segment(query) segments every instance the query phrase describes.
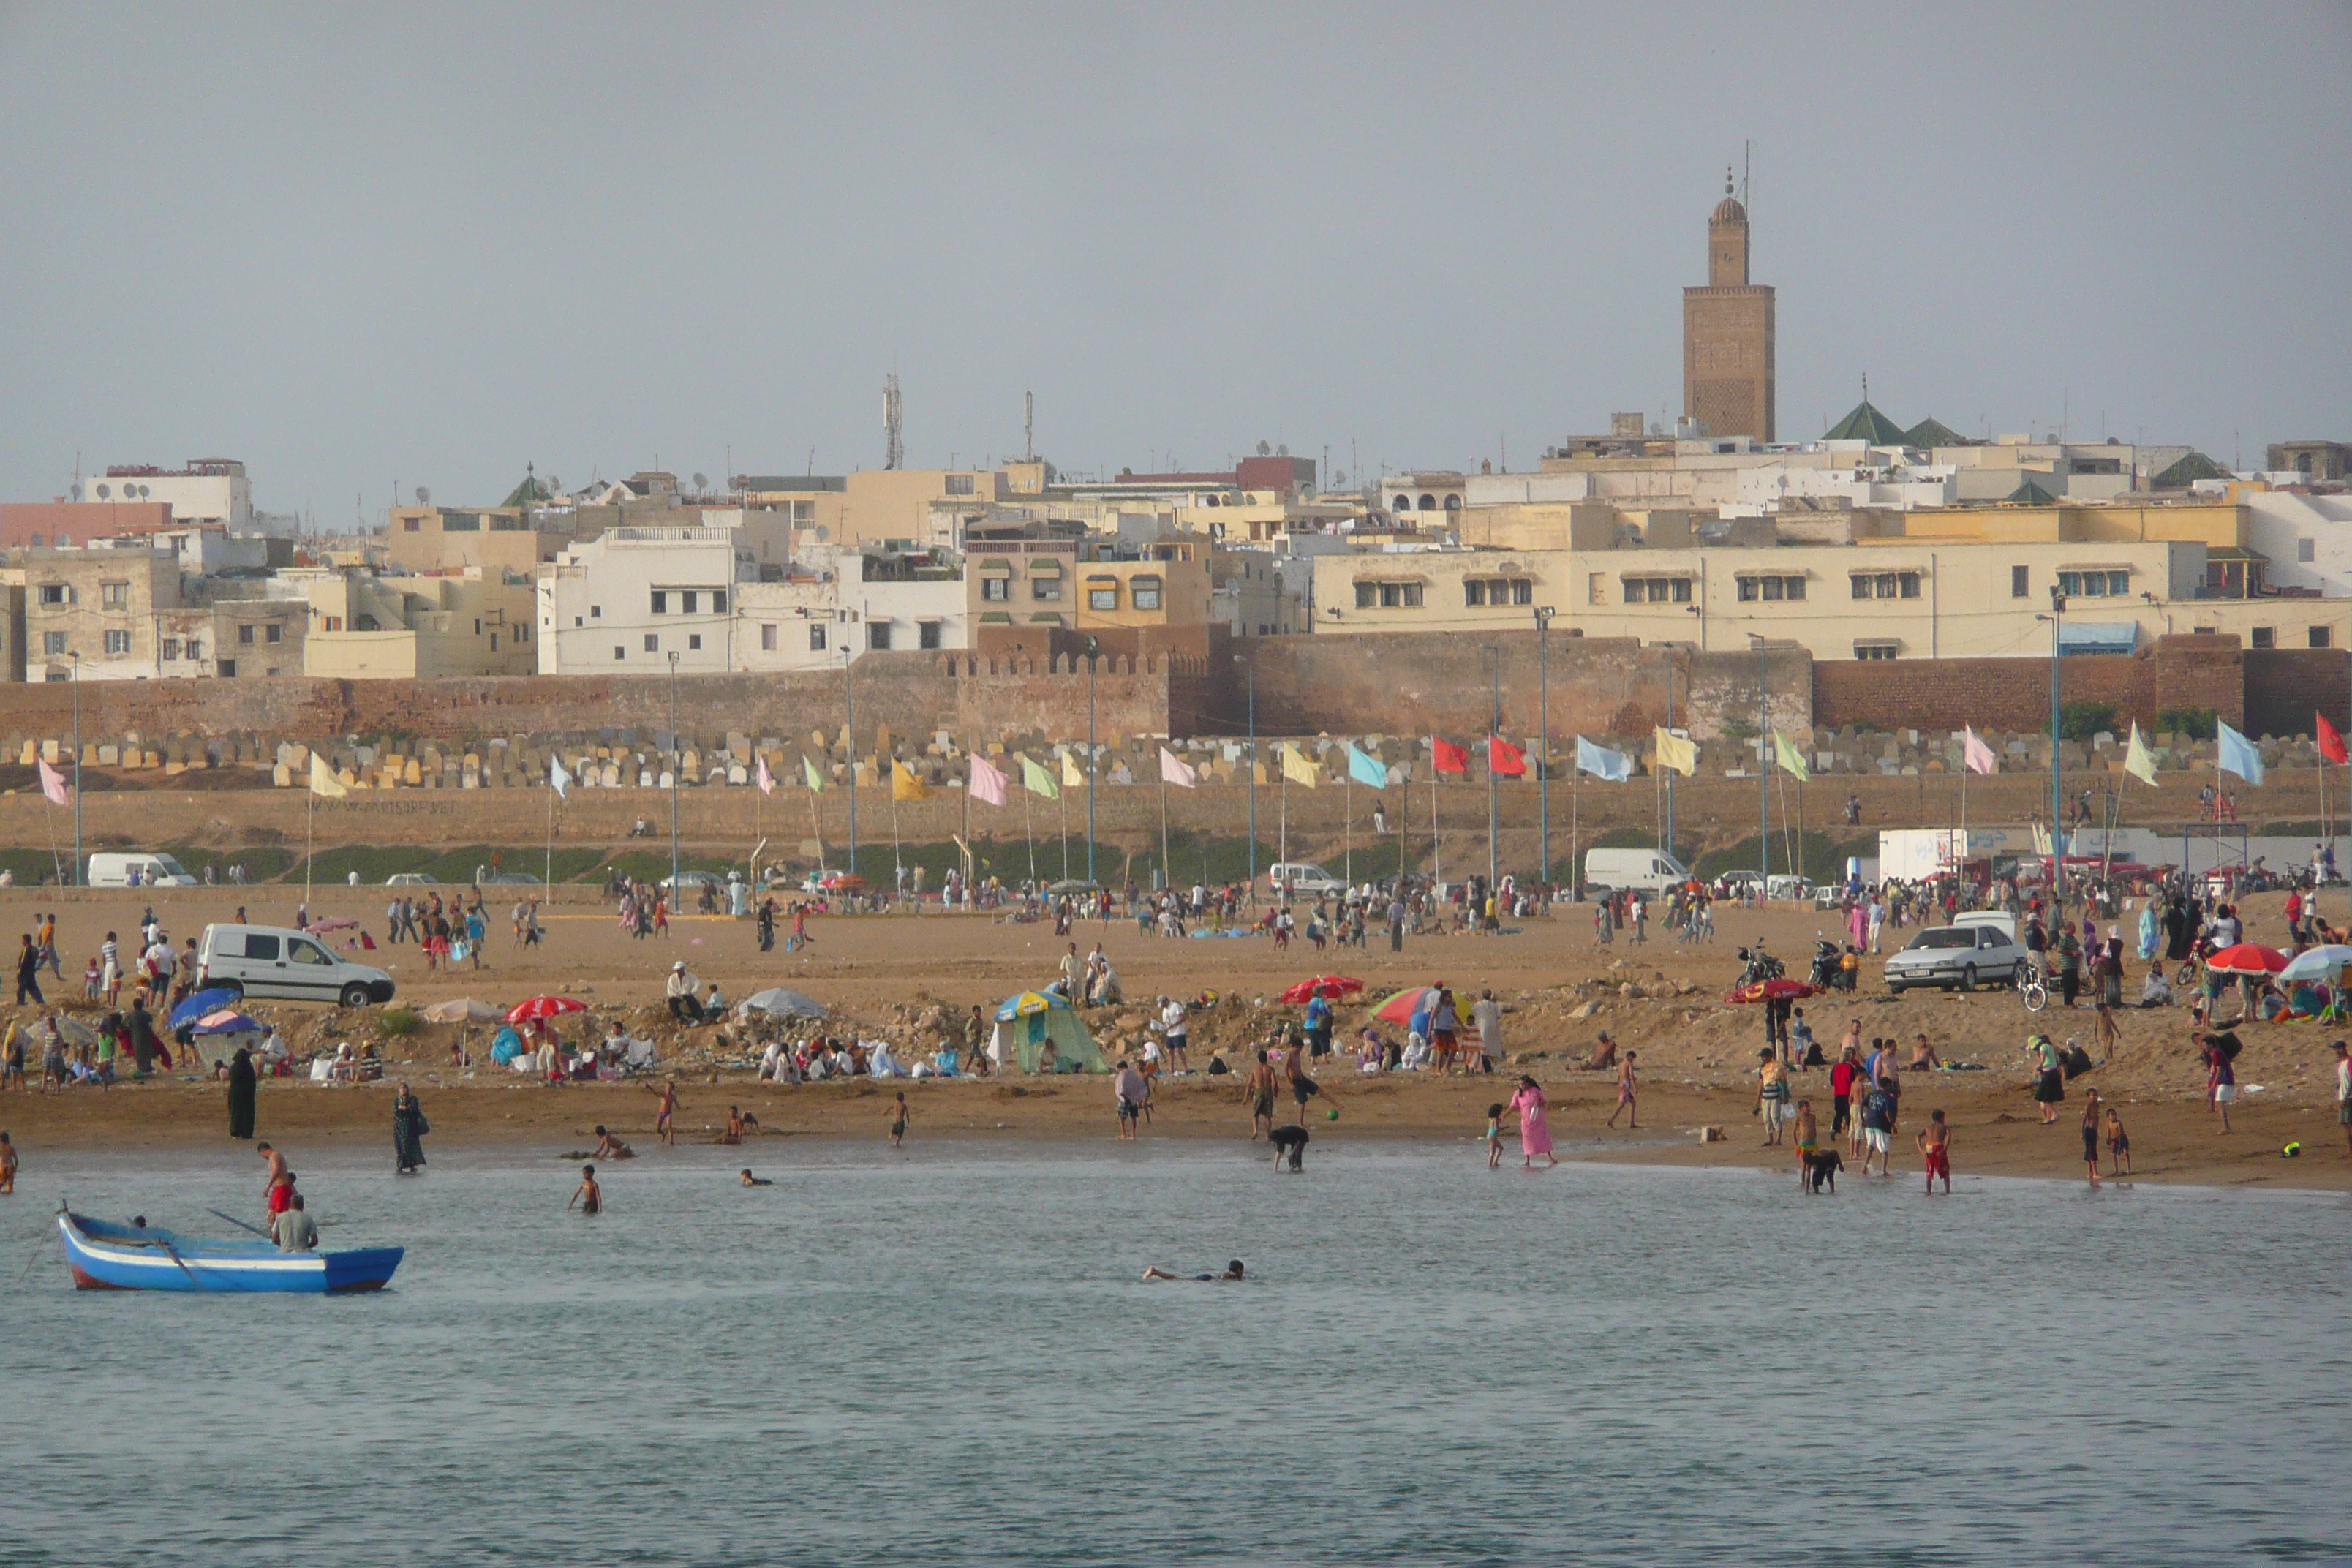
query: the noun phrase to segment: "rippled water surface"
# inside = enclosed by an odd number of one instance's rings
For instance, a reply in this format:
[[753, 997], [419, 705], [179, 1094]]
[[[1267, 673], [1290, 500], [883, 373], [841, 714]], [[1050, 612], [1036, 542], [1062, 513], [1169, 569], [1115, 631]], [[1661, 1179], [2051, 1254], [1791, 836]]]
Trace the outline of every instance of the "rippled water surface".
[[[331, 1246], [404, 1242], [410, 1255], [386, 1294], [333, 1300], [74, 1293], [45, 1226], [61, 1194], [85, 1212], [218, 1233], [205, 1205], [250, 1215], [260, 1184], [249, 1154], [37, 1163], [0, 1215], [0, 1440], [13, 1479], [0, 1514], [0, 1563], [2200, 1563], [2352, 1557], [2352, 1336], [2345, 1326], [2352, 1213], [2341, 1197], [1967, 1180], [1952, 1200], [1923, 1201], [1909, 1182], [1858, 1182], [1817, 1203], [1776, 1176], [1578, 1165], [1543, 1175], [1486, 1172], [1474, 1146], [1313, 1146], [1303, 1176], [1276, 1176], [1236, 1146], [832, 1144], [775, 1139], [746, 1152], [776, 1185], [740, 1188], [738, 1151], [690, 1149], [607, 1169], [608, 1215], [566, 1218], [572, 1168], [551, 1159], [446, 1152], [422, 1180], [297, 1154]], [[1145, 1263], [1205, 1269], [1243, 1257], [1247, 1285], [1141, 1284]]]

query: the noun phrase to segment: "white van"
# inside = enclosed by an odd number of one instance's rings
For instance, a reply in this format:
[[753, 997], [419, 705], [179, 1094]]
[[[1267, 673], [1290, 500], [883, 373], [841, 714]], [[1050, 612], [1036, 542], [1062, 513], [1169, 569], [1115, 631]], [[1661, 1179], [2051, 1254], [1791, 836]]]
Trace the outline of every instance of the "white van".
[[124, 853], [93, 853], [89, 858], [88, 884], [92, 887], [160, 886], [166, 887], [192, 887], [199, 885], [199, 879], [189, 873], [171, 855], [150, 852], [128, 852]]
[[1627, 889], [1659, 891], [1689, 879], [1690, 872], [1669, 854], [1651, 849], [1595, 849], [1586, 852], [1584, 881], [1588, 889], [1610, 891]]
[[1321, 865], [1301, 862], [1278, 862], [1268, 868], [1269, 886], [1276, 890], [1310, 897], [1339, 896], [1347, 892], [1347, 883], [1332, 876]]
[[354, 1008], [372, 1003], [389, 1003], [394, 993], [394, 984], [386, 972], [339, 959], [320, 939], [289, 928], [215, 923], [205, 927], [199, 943], [197, 987], [221, 986], [236, 990], [243, 996], [325, 1002]]

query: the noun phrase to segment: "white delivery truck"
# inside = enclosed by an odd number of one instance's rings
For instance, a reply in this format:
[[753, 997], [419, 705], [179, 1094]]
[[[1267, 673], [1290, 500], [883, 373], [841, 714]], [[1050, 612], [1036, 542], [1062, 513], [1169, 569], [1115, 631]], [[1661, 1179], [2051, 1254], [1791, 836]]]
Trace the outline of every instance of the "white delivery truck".
[[1673, 857], [1662, 851], [1644, 849], [1595, 849], [1586, 853], [1584, 884], [1586, 891], [1612, 891], [1622, 889], [1659, 891], [1689, 879], [1690, 872]]

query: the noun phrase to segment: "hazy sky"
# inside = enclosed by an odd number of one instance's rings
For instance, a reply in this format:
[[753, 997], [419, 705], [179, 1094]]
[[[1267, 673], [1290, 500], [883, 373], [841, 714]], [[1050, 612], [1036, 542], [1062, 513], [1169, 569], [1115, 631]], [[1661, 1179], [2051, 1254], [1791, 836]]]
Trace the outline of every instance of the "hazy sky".
[[341, 524], [422, 481], [444, 502], [496, 501], [530, 461], [570, 482], [660, 463], [685, 473], [879, 466], [882, 377], [901, 376], [911, 466], [1018, 454], [1023, 390], [1036, 393], [1038, 447], [1067, 469], [1222, 465], [1263, 437], [1344, 467], [1532, 467], [1543, 446], [1622, 408], [1678, 409], [1679, 289], [1704, 280], [1704, 222], [1745, 139], [1754, 139], [1755, 280], [1778, 286], [1780, 435], [1811, 437], [1854, 402], [1861, 377], [1898, 421], [2187, 441], [2254, 465], [2266, 439], [2352, 436], [2351, 5], [1271, 6], [0, 5], [0, 498], [45, 499], [106, 462], [243, 457], [259, 504]]

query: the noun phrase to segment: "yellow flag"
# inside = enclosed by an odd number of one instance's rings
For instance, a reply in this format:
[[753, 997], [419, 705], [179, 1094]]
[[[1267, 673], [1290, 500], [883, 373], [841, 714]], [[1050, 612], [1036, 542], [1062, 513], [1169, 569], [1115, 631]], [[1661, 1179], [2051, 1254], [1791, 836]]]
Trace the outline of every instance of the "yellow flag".
[[1286, 742], [1281, 748], [1281, 762], [1283, 777], [1309, 788], [1317, 787], [1319, 775], [1318, 768], [1291, 743]]
[[1024, 786], [1030, 793], [1048, 798], [1058, 798], [1060, 790], [1054, 774], [1024, 753], [1021, 757]]
[[1083, 787], [1087, 782], [1086, 775], [1082, 773], [1071, 754], [1066, 752], [1062, 755], [1062, 784], [1066, 787]]
[[1785, 736], [1776, 730], [1772, 732], [1775, 758], [1780, 767], [1801, 782], [1809, 782], [1811, 777], [1810, 770], [1800, 752]]
[[892, 766], [892, 795], [895, 801], [916, 801], [928, 798], [929, 792], [923, 783], [903, 763], [894, 761]]
[[2157, 768], [2152, 753], [2147, 746], [2135, 721], [2132, 725], [2124, 769], [2126, 773], [2152, 786], [2157, 785]]
[[1662, 727], [1655, 730], [1654, 739], [1657, 764], [1688, 776], [1695, 774], [1696, 759], [1696, 743]]
[[803, 757], [805, 785], [813, 792], [823, 792], [826, 786], [826, 781], [813, 760], [805, 752]]
[[347, 795], [348, 790], [321, 756], [313, 751], [310, 757], [309, 789], [315, 795], [331, 798], [341, 798]]

